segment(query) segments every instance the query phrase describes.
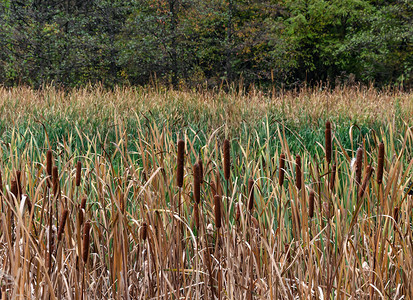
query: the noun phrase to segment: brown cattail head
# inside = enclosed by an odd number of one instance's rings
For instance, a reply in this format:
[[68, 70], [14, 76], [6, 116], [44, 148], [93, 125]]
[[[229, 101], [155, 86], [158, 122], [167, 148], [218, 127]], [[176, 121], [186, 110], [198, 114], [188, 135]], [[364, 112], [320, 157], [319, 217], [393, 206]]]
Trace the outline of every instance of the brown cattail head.
[[315, 194], [313, 190], [310, 190], [309, 197], [309, 215], [310, 219], [312, 219], [314, 215], [314, 202]]
[[18, 194], [18, 190], [17, 181], [14, 179], [12, 179], [11, 182], [10, 192], [14, 195], [14, 198], [15, 196], [17, 200]]
[[359, 184], [361, 183], [362, 169], [363, 154], [363, 150], [362, 148], [358, 148], [356, 155], [355, 170], [355, 175], [356, 183]]
[[285, 154], [282, 153], [280, 156], [279, 173], [279, 185], [282, 186], [284, 182], [285, 172]]
[[31, 202], [28, 196], [26, 194], [26, 203], [29, 214], [30, 214], [33, 207]]
[[395, 222], [394, 227], [395, 229], [396, 227], [397, 222], [398, 224], [399, 214], [399, 208], [397, 207], [394, 208], [394, 214], [393, 212]]
[[83, 212], [86, 210], [86, 206], [87, 198], [83, 197], [85, 198], [82, 198], [79, 211], [79, 224], [82, 225], [83, 223], [83, 216], [84, 218]]
[[329, 164], [331, 162], [332, 148], [331, 129], [331, 123], [328, 121], [327, 120], [325, 127], [326, 127], [325, 132], [325, 146], [326, 160]]
[[58, 191], [59, 183], [59, 179], [58, 170], [57, 166], [53, 166], [52, 171], [52, 180], [53, 190], [53, 194], [56, 195]]
[[196, 163], [193, 167], [194, 185], [193, 190], [195, 202], [198, 204], [200, 203], [200, 167], [198, 163]]
[[194, 214], [195, 224], [198, 231], [200, 227], [199, 218], [199, 208], [198, 203], [195, 203], [194, 208]]
[[298, 190], [301, 190], [302, 183], [301, 180], [302, 175], [301, 168], [301, 159], [300, 155], [297, 155], [296, 158], [296, 186]]
[[335, 185], [336, 169], [336, 164], [333, 164], [330, 178], [329, 185], [330, 190], [333, 190]]
[[124, 213], [125, 211], [125, 196], [123, 192], [120, 192], [119, 199], [119, 207], [121, 212]]
[[0, 196], [2, 192], [3, 194], [3, 186], [2, 173], [0, 169]]
[[365, 177], [364, 177], [362, 185], [358, 193], [359, 200], [360, 199], [362, 199], [364, 195], [366, 189], [368, 185], [371, 175], [373, 171], [373, 168], [369, 165], [368, 164], [366, 171]]
[[382, 141], [379, 145], [378, 161], [377, 174], [377, 182], [378, 184], [382, 184], [383, 180], [384, 162], [384, 157], [385, 151], [384, 144]]
[[17, 169], [15, 178], [17, 183], [18, 195], [21, 195], [22, 193], [22, 183], [21, 185], [22, 179], [22, 175], [20, 170], [18, 170]]
[[201, 159], [198, 159], [197, 164], [198, 162], [199, 168], [199, 172], [200, 184], [203, 184], [204, 180], [203, 179], [203, 164]]
[[238, 222], [240, 218], [241, 213], [240, 211], [240, 207], [238, 203], [236, 203], [235, 206], [235, 220]]
[[87, 263], [88, 258], [89, 254], [90, 238], [90, 233], [91, 225], [89, 220], [85, 223], [84, 227], [83, 236], [83, 249], [82, 254], [83, 262], [86, 263]]
[[66, 209], [64, 209], [64, 210], [61, 217], [60, 221], [59, 226], [57, 237], [58, 241], [60, 241], [62, 237], [62, 235], [64, 231], [64, 229], [66, 222], [68, 214], [68, 210]]
[[80, 186], [81, 178], [81, 171], [82, 165], [80, 160], [77, 161], [76, 170], [76, 186]]
[[250, 211], [253, 209], [254, 205], [254, 180], [251, 178], [249, 178], [248, 181], [248, 199], [249, 199], [248, 203], [248, 207]]
[[47, 176], [49, 176], [49, 180], [47, 180], [47, 186], [50, 187], [51, 178], [52, 174], [53, 160], [53, 155], [51, 150], [48, 150], [46, 154], [46, 168]]
[[224, 153], [224, 175], [226, 180], [229, 180], [230, 176], [230, 143], [228, 139], [226, 139], [225, 138], [223, 147]]
[[185, 144], [183, 140], [181, 138], [179, 141], [178, 139], [178, 143], [177, 162], [177, 186], [181, 188], [182, 188], [183, 184], [184, 170], [184, 160], [185, 148]]
[[145, 222], [143, 222], [141, 230], [141, 238], [144, 242], [146, 240], [147, 236], [147, 223]]
[[216, 228], [221, 228], [221, 196], [217, 195], [215, 195], [214, 198], [214, 206], [215, 218], [215, 222]]

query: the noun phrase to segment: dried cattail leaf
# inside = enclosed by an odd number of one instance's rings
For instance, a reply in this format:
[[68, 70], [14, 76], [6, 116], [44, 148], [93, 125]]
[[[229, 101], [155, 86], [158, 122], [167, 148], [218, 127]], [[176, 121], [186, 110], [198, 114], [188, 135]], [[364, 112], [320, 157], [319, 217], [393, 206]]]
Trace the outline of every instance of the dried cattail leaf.
[[314, 204], [315, 194], [313, 190], [310, 190], [309, 197], [309, 218], [312, 219], [314, 215]]
[[251, 178], [249, 178], [248, 181], [248, 200], [249, 198], [248, 205], [248, 209], [251, 211], [253, 209], [254, 205], [254, 180]]
[[385, 151], [384, 144], [382, 141], [379, 145], [378, 161], [377, 174], [377, 182], [378, 184], [382, 184], [383, 180], [384, 164], [384, 157]]
[[329, 164], [331, 161], [332, 151], [332, 147], [331, 128], [331, 124], [328, 120], [325, 125], [326, 126], [325, 133], [325, 146], [326, 160]]
[[355, 172], [355, 179], [357, 184], [361, 184], [362, 168], [363, 154], [363, 150], [362, 148], [358, 148], [356, 155]]
[[86, 263], [87, 263], [88, 258], [89, 254], [90, 240], [90, 234], [91, 224], [89, 220], [86, 222], [84, 226], [83, 237], [83, 249], [82, 254], [83, 262]]
[[194, 185], [193, 190], [195, 202], [198, 204], [200, 203], [200, 167], [198, 163], [196, 163], [193, 167]]
[[81, 180], [81, 173], [82, 165], [80, 160], [77, 161], [76, 170], [76, 186], [80, 186]]
[[226, 180], [229, 180], [230, 176], [230, 143], [228, 139], [226, 139], [225, 138], [223, 147], [224, 153], [224, 176]]
[[217, 195], [215, 195], [214, 198], [214, 204], [215, 220], [215, 224], [216, 228], [221, 228], [221, 196]]
[[182, 188], [183, 184], [184, 170], [184, 160], [185, 148], [185, 144], [183, 140], [181, 139], [179, 140], [178, 141], [177, 161], [177, 186], [181, 188]]
[[285, 174], [285, 154], [282, 153], [280, 156], [279, 174], [279, 186], [282, 186], [284, 182]]
[[68, 214], [68, 210], [67, 209], [63, 209], [65, 210], [62, 212], [61, 220], [60, 218], [58, 233], [57, 236], [57, 240], [60, 241], [62, 237], [62, 235], [64, 231], [64, 229], [66, 222]]
[[300, 155], [296, 155], [296, 186], [298, 190], [301, 190], [302, 184], [302, 179], [301, 181], [302, 176], [301, 167], [301, 159]]

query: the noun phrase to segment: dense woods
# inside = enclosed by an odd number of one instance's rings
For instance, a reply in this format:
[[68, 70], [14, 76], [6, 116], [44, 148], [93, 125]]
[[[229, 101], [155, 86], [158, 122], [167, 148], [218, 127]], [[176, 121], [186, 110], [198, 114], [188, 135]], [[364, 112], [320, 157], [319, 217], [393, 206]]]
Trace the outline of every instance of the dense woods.
[[102, 82], [108, 86], [123, 84], [141, 85], [155, 81], [176, 87], [201, 85], [209, 87], [217, 86], [222, 82], [242, 82], [266, 87], [273, 84], [287, 88], [324, 81], [332, 83], [373, 82], [377, 87], [389, 84], [408, 87], [413, 83], [413, 1], [405, 0], [392, 1], [374, 0], [279, 0], [126, 0], [122, 1], [96, 0], [29, 0], [25, 1], [1, 0], [0, 7], [0, 82], [5, 85], [27, 84], [36, 87], [49, 83], [66, 86], [76, 86], [92, 82]]

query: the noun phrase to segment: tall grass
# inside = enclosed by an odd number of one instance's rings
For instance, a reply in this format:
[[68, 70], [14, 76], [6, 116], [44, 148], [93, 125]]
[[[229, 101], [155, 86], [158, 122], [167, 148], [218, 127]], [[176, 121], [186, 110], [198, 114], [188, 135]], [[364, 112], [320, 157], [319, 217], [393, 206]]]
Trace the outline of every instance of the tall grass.
[[[101, 113], [111, 117], [113, 135], [105, 135], [96, 127], [94, 136], [79, 124], [62, 128], [65, 133], [60, 137], [52, 124], [45, 126], [48, 138], [41, 139], [29, 104], [22, 106], [13, 125], [9, 124], [0, 147], [2, 183], [0, 225], [0, 284], [2, 292], [7, 298], [60, 299], [96, 298], [133, 299], [176, 299], [184, 297], [199, 299], [263, 299], [332, 298], [343, 299], [412, 298], [413, 255], [412, 250], [412, 196], [408, 194], [413, 168], [413, 131], [410, 123], [397, 119], [391, 124], [391, 115], [377, 117], [378, 130], [356, 137], [349, 125], [345, 134], [336, 130], [345, 124], [332, 116], [330, 134], [322, 121], [317, 121], [319, 138], [311, 150], [304, 146], [292, 148], [287, 133], [292, 131], [296, 140], [302, 139], [297, 131], [290, 128], [287, 121], [272, 123], [266, 112], [252, 112], [253, 118], [242, 123], [226, 109], [221, 122], [210, 120], [199, 131], [190, 126], [174, 126], [172, 118], [162, 123], [146, 110], [142, 120], [137, 112], [132, 135], [127, 112], [140, 99], [126, 99], [130, 93], [144, 93], [138, 90], [107, 92], [80, 90], [76, 92], [85, 102], [67, 95], [53, 104], [38, 103], [46, 115], [56, 106], [68, 113], [79, 106], [79, 115], [72, 120], [100, 118], [87, 111], [99, 111], [84, 99], [99, 100]], [[105, 112], [105, 105], [114, 94], [129, 102], [121, 102], [114, 112]], [[241, 115], [247, 111], [247, 98], [233, 95], [241, 104], [231, 108]], [[198, 107], [207, 106], [214, 113], [214, 99], [208, 99], [200, 97]], [[260, 104], [261, 95], [251, 96], [256, 105], [269, 108], [278, 101]], [[405, 95], [405, 111], [410, 109], [409, 95]], [[190, 98], [180, 104], [192, 106]], [[147, 91], [155, 96], [163, 91]], [[48, 91], [58, 96], [61, 91]], [[173, 96], [165, 92], [164, 98]], [[349, 142], [343, 146], [342, 138]]]

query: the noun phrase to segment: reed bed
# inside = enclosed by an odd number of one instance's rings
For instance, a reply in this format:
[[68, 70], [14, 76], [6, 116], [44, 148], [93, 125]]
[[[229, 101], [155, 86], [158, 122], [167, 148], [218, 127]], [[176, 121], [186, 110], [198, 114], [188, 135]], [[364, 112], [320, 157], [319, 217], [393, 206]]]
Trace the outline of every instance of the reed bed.
[[21, 298], [38, 299], [317, 299], [412, 299], [413, 253], [412, 217], [413, 131], [410, 123], [398, 120], [398, 132], [390, 122], [379, 131], [372, 131], [356, 139], [348, 129], [349, 147], [343, 145], [335, 129], [339, 126], [332, 120], [321, 126], [322, 137], [315, 146], [318, 151], [311, 152], [304, 148], [292, 150], [286, 136], [290, 129], [282, 122], [272, 125], [269, 120], [261, 124], [262, 131], [236, 136], [228, 123], [211, 131], [195, 131], [190, 127], [181, 127], [179, 131], [149, 118], [144, 122], [137, 121], [133, 138], [122, 117], [115, 112], [114, 139], [109, 139], [97, 131], [96, 135], [87, 134], [75, 125], [68, 134], [52, 141], [46, 127], [45, 139], [41, 140], [29, 126], [23, 133], [20, 127], [10, 127], [7, 141], [1, 143], [0, 185], [1, 189], [0, 226], [0, 286], [3, 299]]

